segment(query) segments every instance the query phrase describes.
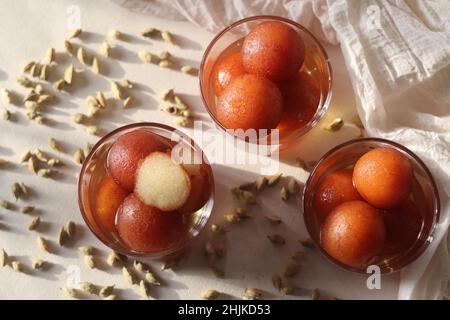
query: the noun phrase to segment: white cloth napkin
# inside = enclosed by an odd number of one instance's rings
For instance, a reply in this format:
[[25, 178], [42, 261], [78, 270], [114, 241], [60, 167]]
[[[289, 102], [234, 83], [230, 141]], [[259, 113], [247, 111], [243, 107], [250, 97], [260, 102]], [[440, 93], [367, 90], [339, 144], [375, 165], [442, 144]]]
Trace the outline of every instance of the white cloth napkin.
[[266, 14], [284, 16], [299, 22], [330, 43], [340, 44], [357, 98], [358, 110], [369, 135], [381, 137], [399, 142], [418, 154], [427, 165], [438, 183], [441, 200], [441, 218], [432, 244], [420, 258], [402, 271], [398, 299], [435, 299], [440, 297], [444, 284], [449, 276], [449, 261], [447, 243], [445, 237], [450, 221], [450, 19], [450, 1], [446, 0], [287, 0], [280, 1], [260, 0], [247, 1], [243, 0], [218, 1], [214, 0], [173, 0], [169, 1], [153, 0], [112, 0], [117, 3], [136, 11], [173, 19], [185, 19], [215, 32], [235, 21], [248, 16]]

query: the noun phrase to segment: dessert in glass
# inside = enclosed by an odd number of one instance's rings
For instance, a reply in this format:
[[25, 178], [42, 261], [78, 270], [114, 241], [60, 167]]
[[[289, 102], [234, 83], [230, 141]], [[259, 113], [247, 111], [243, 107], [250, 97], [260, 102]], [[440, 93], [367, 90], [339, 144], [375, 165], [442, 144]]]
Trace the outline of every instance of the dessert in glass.
[[[246, 130], [267, 130], [268, 136], [259, 132], [254, 143], [269, 144], [290, 145], [316, 125], [325, 114], [331, 98], [331, 67], [325, 50], [314, 36], [303, 26], [288, 19], [272, 16], [256, 16], [241, 20], [231, 25], [218, 34], [209, 45], [205, 52], [201, 63], [199, 76], [202, 99], [210, 115], [218, 127], [226, 131], [239, 129]], [[271, 142], [270, 131], [278, 128], [279, 141]], [[247, 138], [238, 130], [231, 133], [241, 138]]]
[[303, 195], [304, 219], [308, 231], [313, 241], [327, 258], [345, 269], [358, 272], [366, 272], [368, 266], [377, 265], [382, 273], [394, 272], [411, 263], [423, 252], [432, 241], [435, 226], [439, 219], [439, 196], [433, 177], [423, 162], [412, 152], [400, 144], [377, 138], [362, 138], [341, 144], [325, 154], [315, 167], [306, 183]]
[[79, 178], [78, 193], [80, 210], [86, 223], [93, 233], [105, 244], [116, 251], [127, 255], [160, 258], [172, 257], [181, 252], [204, 227], [211, 213], [214, 200], [214, 184], [212, 171], [203, 152], [192, 140], [182, 133], [166, 125], [154, 123], [137, 123], [119, 128], [106, 135], [95, 145], [83, 164]]

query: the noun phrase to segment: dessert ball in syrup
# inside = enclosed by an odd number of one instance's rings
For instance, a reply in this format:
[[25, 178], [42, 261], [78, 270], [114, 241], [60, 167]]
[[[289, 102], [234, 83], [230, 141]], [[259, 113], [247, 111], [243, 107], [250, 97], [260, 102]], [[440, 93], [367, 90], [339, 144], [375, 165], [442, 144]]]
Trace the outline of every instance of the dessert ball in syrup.
[[275, 84], [265, 78], [255, 75], [246, 74], [238, 77], [227, 87], [219, 98], [216, 109], [216, 114], [217, 118], [226, 128], [233, 129], [241, 129], [245, 130], [250, 129], [272, 129], [276, 128], [281, 119], [283, 111], [283, 103], [280, 91]]
[[305, 54], [305, 48], [303, 40], [296, 31], [285, 23], [272, 21], [274, 22], [263, 22], [251, 30], [249, 34], [245, 37], [242, 49], [242, 54], [243, 64], [247, 72], [265, 77], [275, 82], [282, 81], [292, 78], [299, 70], [304, 62]]
[[343, 264], [359, 269], [364, 268], [379, 254], [386, 239], [386, 230], [383, 218], [379, 211], [363, 201], [349, 201], [338, 206], [329, 214], [322, 226], [321, 235], [321, 242], [324, 250], [331, 256]]
[[222, 61], [216, 66], [214, 71], [213, 78], [214, 92], [218, 97], [228, 85], [237, 77], [246, 73], [242, 61], [242, 56], [240, 52], [236, 52], [226, 58]]
[[356, 188], [363, 198], [374, 207], [386, 209], [397, 207], [407, 198], [411, 191], [413, 176], [413, 172], [411, 163], [402, 153], [391, 148], [382, 147], [371, 150], [365, 154], [356, 162], [353, 173], [353, 182]]

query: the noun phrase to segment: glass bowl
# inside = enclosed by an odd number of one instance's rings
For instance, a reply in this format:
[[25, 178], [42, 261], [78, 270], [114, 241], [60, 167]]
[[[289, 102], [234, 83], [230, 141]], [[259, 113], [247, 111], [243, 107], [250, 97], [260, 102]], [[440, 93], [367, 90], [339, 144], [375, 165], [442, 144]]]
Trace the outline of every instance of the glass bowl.
[[[112, 249], [120, 253], [130, 256], [138, 256], [158, 259], [171, 257], [181, 253], [194, 238], [197, 237], [206, 224], [211, 214], [214, 202], [214, 180], [212, 170], [205, 155], [195, 142], [183, 133], [169, 126], [157, 123], [137, 123], [121, 127], [107, 134], [97, 142], [83, 163], [79, 177], [78, 186], [78, 200], [81, 213], [85, 222], [89, 228], [99, 240]], [[131, 249], [122, 242], [117, 233], [107, 229], [99, 223], [95, 213], [95, 201], [96, 189], [103, 177], [107, 174], [106, 169], [106, 160], [108, 152], [114, 142], [123, 135], [138, 129], [144, 129], [166, 138], [173, 144], [180, 143], [183, 148], [188, 148], [192, 150], [194, 154], [202, 157], [207, 173], [209, 179], [210, 195], [204, 206], [193, 214], [191, 227], [185, 239], [178, 244], [165, 250], [156, 252], [141, 252]]]
[[355, 272], [366, 273], [366, 270], [349, 267], [330, 256], [322, 247], [320, 241], [321, 224], [314, 209], [314, 200], [316, 190], [323, 178], [336, 170], [351, 168], [362, 155], [375, 148], [382, 147], [392, 148], [400, 152], [408, 158], [413, 167], [414, 179], [412, 190], [412, 196], [422, 215], [422, 226], [415, 242], [406, 251], [393, 255], [379, 256], [374, 264], [378, 265], [382, 273], [390, 273], [401, 269], [414, 261], [428, 246], [433, 241], [435, 228], [439, 219], [440, 205], [438, 191], [434, 180], [430, 172], [422, 161], [415, 154], [405, 147], [397, 143], [379, 138], [362, 138], [347, 142], [337, 146], [326, 153], [316, 165], [306, 182], [303, 195], [304, 222], [312, 240], [326, 258], [344, 269]]
[[[313, 82], [318, 94], [316, 110], [311, 119], [305, 124], [300, 127], [290, 130], [286, 130], [278, 128], [279, 139], [260, 139], [255, 143], [262, 144], [275, 144], [288, 146], [304, 135], [310, 130], [315, 127], [325, 114], [330, 102], [332, 92], [331, 88], [332, 82], [332, 72], [330, 62], [326, 52], [318, 40], [303, 26], [291, 20], [285, 18], [274, 16], [254, 16], [237, 21], [219, 33], [211, 42], [208, 46], [204, 54], [200, 65], [199, 78], [201, 94], [204, 105], [217, 127], [227, 132], [227, 128], [218, 121], [215, 110], [217, 97], [214, 92], [212, 77], [216, 62], [221, 56], [227, 48], [236, 47], [236, 50], [240, 50], [244, 38], [253, 27], [263, 22], [271, 21], [275, 21], [287, 24], [299, 33], [305, 44], [305, 60], [300, 71]], [[239, 139], [243, 137], [238, 135]]]

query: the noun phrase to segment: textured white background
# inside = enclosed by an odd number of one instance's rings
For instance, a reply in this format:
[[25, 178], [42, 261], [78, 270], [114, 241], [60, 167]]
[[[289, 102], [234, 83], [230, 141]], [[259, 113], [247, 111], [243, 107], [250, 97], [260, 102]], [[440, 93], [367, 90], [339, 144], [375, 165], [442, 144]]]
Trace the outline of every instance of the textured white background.
[[[69, 93], [57, 94], [57, 100], [46, 108], [45, 114], [51, 119], [51, 126], [42, 126], [29, 122], [24, 115], [24, 108], [19, 106], [7, 106], [14, 113], [13, 122], [0, 122], [0, 156], [16, 163], [23, 150], [39, 148], [49, 151], [47, 140], [50, 135], [63, 142], [64, 153], [57, 155], [67, 164], [53, 181], [31, 175], [27, 169], [16, 164], [0, 170], [0, 198], [11, 200], [10, 186], [13, 181], [23, 181], [34, 190], [27, 202], [39, 208], [38, 213], [45, 222], [38, 232], [29, 232], [26, 227], [31, 217], [15, 211], [0, 210], [0, 221], [5, 227], [0, 230], [0, 245], [15, 259], [25, 263], [25, 273], [15, 273], [9, 268], [0, 269], [0, 299], [58, 299], [63, 297], [59, 290], [70, 279], [68, 271], [79, 268], [81, 280], [103, 285], [116, 283], [120, 298], [139, 299], [136, 288], [125, 283], [118, 269], [109, 268], [102, 262], [100, 270], [90, 270], [85, 267], [76, 249], [79, 245], [91, 244], [100, 250], [99, 259], [104, 260], [108, 251], [84, 226], [78, 209], [76, 189], [78, 166], [72, 164], [71, 155], [76, 148], [84, 145], [86, 141], [95, 142], [95, 138], [87, 135], [81, 127], [70, 122], [70, 114], [87, 110], [83, 98], [99, 90], [109, 91], [108, 78], [120, 80], [126, 78], [137, 84], [133, 94], [140, 100], [136, 106], [126, 110], [114, 104], [98, 118], [97, 125], [107, 131], [129, 123], [145, 120], [171, 124], [171, 118], [158, 110], [160, 106], [158, 95], [165, 88], [174, 87], [196, 112], [198, 118], [213, 126], [204, 110], [199, 95], [197, 78], [179, 72], [141, 63], [136, 57], [136, 52], [143, 49], [151, 51], [170, 50], [178, 63], [198, 66], [204, 48], [214, 36], [187, 22], [175, 22], [132, 13], [105, 1], [14, 1], [1, 0], [0, 5], [0, 41], [0, 85], [22, 94], [26, 91], [14, 82], [26, 61], [43, 59], [48, 47], [56, 47], [58, 67], [54, 68], [53, 81], [70, 62], [62, 52], [63, 41], [67, 35], [68, 8], [72, 5], [80, 7], [82, 27], [86, 32], [82, 39], [74, 40], [98, 55], [100, 45], [111, 27], [128, 34], [124, 41], [113, 41], [115, 59], [100, 59], [106, 75], [98, 76], [87, 70], [80, 72]], [[232, 297], [241, 297], [244, 287], [255, 287], [265, 290], [270, 298], [280, 297], [271, 286], [271, 275], [283, 269], [292, 253], [301, 248], [297, 240], [306, 238], [299, 199], [290, 200], [288, 204], [280, 202], [277, 190], [263, 193], [262, 205], [252, 210], [255, 218], [235, 227], [227, 235], [213, 240], [225, 241], [228, 250], [227, 255], [219, 265], [225, 270], [226, 278], [222, 280], [214, 278], [209, 271], [203, 255], [204, 240], [213, 237], [206, 231], [193, 245], [189, 255], [176, 272], [169, 271], [159, 272], [159, 262], [152, 263], [165, 284], [153, 291], [156, 298], [197, 299], [203, 290], [213, 288], [227, 293]], [[337, 133], [327, 133], [321, 128], [337, 115], [349, 120], [356, 113], [353, 92], [339, 47], [326, 45], [333, 66], [334, 80], [332, 102], [326, 120], [293, 150], [281, 156], [280, 170], [304, 182], [308, 174], [292, 165], [297, 155], [307, 160], [315, 160], [332, 146], [352, 138], [356, 129], [349, 126]], [[364, 276], [347, 273], [333, 266], [315, 252], [308, 255], [298, 276], [292, 279], [290, 283], [309, 289], [317, 287], [340, 298], [396, 298], [398, 286], [398, 275], [383, 277], [382, 290], [370, 291], [366, 289]], [[231, 186], [258, 176], [258, 166], [235, 166], [213, 164], [216, 186], [216, 204], [211, 221], [220, 222], [224, 212], [234, 206], [228, 191]], [[76, 241], [70, 249], [56, 248], [55, 237], [60, 226], [71, 218], [80, 226]], [[180, 47], [173, 47], [164, 43], [140, 38], [139, 31], [148, 25], [173, 32]], [[35, 240], [39, 233], [52, 241], [55, 246], [55, 254], [42, 253], [37, 249]], [[270, 232], [285, 233], [288, 241], [283, 248], [273, 247], [265, 237]], [[49, 271], [35, 272], [30, 270], [31, 260], [40, 257], [53, 263]], [[277, 227], [269, 226], [262, 216], [266, 212], [278, 212], [285, 222]], [[74, 60], [79, 70], [84, 69]], [[306, 298], [305, 294], [293, 298]]]

